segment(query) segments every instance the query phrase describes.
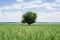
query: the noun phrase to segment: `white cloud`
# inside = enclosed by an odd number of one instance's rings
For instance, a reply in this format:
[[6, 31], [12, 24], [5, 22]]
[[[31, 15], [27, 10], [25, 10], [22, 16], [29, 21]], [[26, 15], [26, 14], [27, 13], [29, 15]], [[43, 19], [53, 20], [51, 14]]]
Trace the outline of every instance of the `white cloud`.
[[26, 4], [28, 3], [24, 3], [22, 4], [16, 4], [12, 6], [7, 6], [0, 8], [0, 9], [4, 10], [5, 9], [22, 9], [31, 8], [35, 8], [42, 7], [44, 6], [40, 5], [30, 3]]
[[38, 4], [28, 3], [25, 3], [21, 4], [16, 4], [12, 6], [7, 6], [0, 8], [4, 10], [5, 9], [21, 9], [32, 8], [44, 7], [47, 9], [51, 10], [55, 10], [53, 7], [52, 9], [52, 5], [47, 3], [41, 4], [40, 5]]
[[41, 12], [37, 13], [38, 17], [37, 18], [38, 22], [60, 22], [60, 12], [48, 13], [39, 13]]
[[60, 0], [56, 0], [56, 2], [60, 2]]
[[[4, 12], [4, 14], [3, 13], [2, 11], [0, 11], [0, 22], [20, 22], [22, 18], [23, 13], [19, 11], [16, 11], [16, 12]], [[5, 14], [5, 15], [4, 15]]]
[[47, 9], [50, 10], [54, 10], [57, 9], [52, 7], [52, 6], [56, 6], [56, 4], [46, 3], [41, 4]]
[[[22, 19], [23, 12], [20, 12], [20, 11], [14, 11], [14, 12], [2, 12], [2, 11], [0, 11], [0, 22], [21, 22]], [[37, 13], [37, 22], [60, 22], [60, 12], [53, 12], [53, 13], [40, 13], [41, 12]], [[3, 13], [5, 13], [3, 14]], [[5, 15], [4, 15], [5, 14]]]
[[[57, 5], [56, 3], [42, 3], [41, 1], [43, 0], [34, 0], [28, 3], [22, 3], [20, 4], [20, 3], [9, 6], [5, 6], [0, 8], [0, 22], [3, 22], [4, 21], [4, 22], [18, 22], [21, 21], [22, 18], [21, 19], [23, 12], [20, 12], [20, 11], [15, 11], [15, 12], [2, 12], [1, 10], [6, 10], [6, 9], [25, 9], [28, 8], [29, 9], [29, 8], [38, 8], [38, 7], [45, 7], [46, 9], [48, 9], [48, 10], [56, 10], [56, 8], [54, 8], [52, 6], [60, 6], [60, 4]], [[60, 22], [60, 12], [54, 12], [54, 13], [40, 13], [41, 12], [37, 13], [38, 17], [37, 17], [37, 21], [39, 22], [40, 21], [40, 22]], [[17, 0], [18, 2], [23, 2], [23, 0]], [[41, 9], [44, 10], [44, 9]], [[56, 1], [57, 1], [57, 0]], [[59, 1], [59, 0], [58, 0]]]
[[17, 0], [17, 2], [23, 2], [23, 0]]
[[42, 3], [42, 0], [34, 0], [29, 3], [36, 3], [34, 4], [38, 3]]
[[[20, 9], [33, 8], [44, 7], [49, 10], [53, 10], [57, 9], [51, 6], [60, 6], [60, 4], [58, 5], [55, 3], [44, 3], [40, 2], [43, 0], [33, 0], [33, 1], [26, 3], [21, 3], [15, 4], [11, 6], [7, 6], [0, 8], [1, 9]], [[19, 1], [24, 1], [22, 0], [16, 0]]]

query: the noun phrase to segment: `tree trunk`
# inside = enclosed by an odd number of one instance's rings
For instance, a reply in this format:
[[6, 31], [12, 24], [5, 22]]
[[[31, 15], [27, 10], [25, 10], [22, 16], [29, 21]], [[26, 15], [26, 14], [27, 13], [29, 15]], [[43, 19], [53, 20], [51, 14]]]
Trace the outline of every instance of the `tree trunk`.
[[30, 26], [32, 24], [29, 23], [28, 25]]

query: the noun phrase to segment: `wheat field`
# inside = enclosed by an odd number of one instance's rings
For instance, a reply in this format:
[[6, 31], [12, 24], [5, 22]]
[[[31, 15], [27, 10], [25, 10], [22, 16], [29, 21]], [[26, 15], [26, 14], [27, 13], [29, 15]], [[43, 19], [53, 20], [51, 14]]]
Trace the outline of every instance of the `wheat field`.
[[18, 24], [0, 24], [0, 40], [60, 40], [60, 24], [35, 24], [29, 26], [27, 25], [22, 24], [24, 25]]

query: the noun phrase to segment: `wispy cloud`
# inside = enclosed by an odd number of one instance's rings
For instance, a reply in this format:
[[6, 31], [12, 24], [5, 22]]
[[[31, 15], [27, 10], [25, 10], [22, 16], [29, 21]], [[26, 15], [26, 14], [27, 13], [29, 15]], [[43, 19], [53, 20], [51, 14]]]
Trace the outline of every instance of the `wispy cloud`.
[[23, 2], [23, 0], [17, 0], [17, 2]]
[[53, 6], [59, 6], [60, 4], [59, 5], [51, 3], [43, 3], [39, 2], [39, 3], [32, 1], [34, 2], [26, 3], [21, 3], [20, 5], [20, 3], [9, 6], [2, 7], [1, 9], [21, 9], [32, 8], [44, 7], [49, 10], [55, 10], [57, 8], [54, 7], [53, 9]]
[[38, 22], [60, 22], [60, 12], [55, 12], [53, 13], [37, 13], [38, 17], [37, 18]]
[[60, 0], [56, 0], [56, 2], [60, 2]]
[[[13, 12], [4, 12], [4, 15], [2, 11], [0, 11], [0, 22], [20, 22], [22, 18], [22, 15], [23, 13], [19, 11]], [[5, 14], [6, 14], [6, 15], [5, 16]]]
[[[46, 1], [46, 0], [29, 0], [29, 2], [28, 1], [24, 1], [24, 0], [16, 0], [18, 2], [13, 4], [13, 3], [11, 5], [2, 6], [2, 7], [0, 6], [0, 22], [2, 22], [2, 21], [7, 21], [8, 22], [8, 21], [15, 21], [16, 23], [17, 21], [21, 21], [21, 18], [24, 12], [24, 13], [29, 10], [36, 12], [38, 16], [37, 20], [41, 21], [42, 22], [48, 21], [48, 22], [60, 22], [60, 0], [48, 0]], [[20, 10], [20, 11], [17, 11], [17, 10]], [[12, 12], [11, 10], [13, 10]], [[7, 10], [7, 11], [6, 11]], [[16, 11], [15, 10], [16, 10]], [[4, 19], [5, 19], [5, 20]]]

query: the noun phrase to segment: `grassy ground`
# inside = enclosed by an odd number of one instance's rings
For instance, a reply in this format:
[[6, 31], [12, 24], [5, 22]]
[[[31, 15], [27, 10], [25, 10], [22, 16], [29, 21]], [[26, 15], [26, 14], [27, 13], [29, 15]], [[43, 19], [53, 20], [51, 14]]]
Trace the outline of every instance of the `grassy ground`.
[[26, 25], [22, 25], [14, 24], [0, 24], [0, 40], [60, 40], [60, 24], [34, 24], [30, 26]]

